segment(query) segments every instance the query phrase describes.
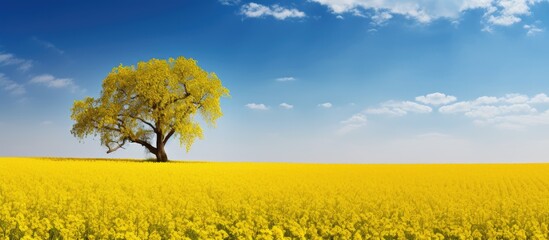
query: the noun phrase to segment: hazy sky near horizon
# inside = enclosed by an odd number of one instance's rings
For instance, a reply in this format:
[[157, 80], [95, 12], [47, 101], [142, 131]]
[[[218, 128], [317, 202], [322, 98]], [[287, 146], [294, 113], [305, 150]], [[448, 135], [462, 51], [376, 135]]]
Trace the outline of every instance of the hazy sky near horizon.
[[547, 162], [549, 154], [549, 2], [538, 0], [411, 0], [407, 1], [329, 0], [269, 1], [226, 0], [196, 1], [9, 1], [0, 2], [0, 156], [130, 157], [141, 158], [148, 156], [142, 147], [135, 145], [108, 155], [97, 139], [90, 138], [81, 142], [70, 134], [70, 109], [74, 100], [100, 95], [102, 79], [118, 64], [131, 65], [144, 60], [182, 56], [196, 59], [203, 69], [216, 73], [233, 96], [222, 100], [223, 115], [216, 129], [206, 129], [204, 140], [197, 141], [188, 153], [173, 140], [167, 148], [169, 158], [217, 161], [352, 162], [368, 163], [417, 162]]

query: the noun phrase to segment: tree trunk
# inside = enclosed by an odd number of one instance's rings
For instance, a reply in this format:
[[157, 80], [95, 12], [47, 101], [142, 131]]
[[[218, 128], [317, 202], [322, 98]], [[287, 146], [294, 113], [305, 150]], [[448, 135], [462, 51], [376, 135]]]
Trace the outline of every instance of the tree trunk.
[[168, 160], [168, 158], [164, 148], [163, 135], [161, 132], [157, 132], [157, 136], [156, 141], [157, 139], [156, 154], [157, 162], [167, 162]]
[[159, 162], [167, 162], [168, 160], [168, 159], [167, 155], [164, 149], [164, 146], [159, 146], [157, 150], [156, 157], [156, 161]]

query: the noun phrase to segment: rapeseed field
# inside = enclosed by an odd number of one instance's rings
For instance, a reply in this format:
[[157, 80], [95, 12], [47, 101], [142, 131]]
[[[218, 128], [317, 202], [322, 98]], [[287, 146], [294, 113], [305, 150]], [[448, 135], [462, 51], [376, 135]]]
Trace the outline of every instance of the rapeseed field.
[[397, 165], [246, 163], [164, 163], [93, 160], [64, 160], [29, 158], [0, 158], [0, 239], [545, 239], [549, 238], [549, 164], [481, 164]]

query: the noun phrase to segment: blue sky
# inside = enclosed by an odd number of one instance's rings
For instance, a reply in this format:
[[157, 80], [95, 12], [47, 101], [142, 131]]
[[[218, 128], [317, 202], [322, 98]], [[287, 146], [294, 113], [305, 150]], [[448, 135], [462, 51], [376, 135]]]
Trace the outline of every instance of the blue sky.
[[143, 148], [135, 146], [107, 155], [97, 139], [90, 138], [80, 142], [70, 135], [70, 108], [74, 100], [99, 95], [102, 80], [112, 68], [120, 64], [131, 65], [143, 60], [183, 56], [196, 59], [202, 68], [216, 73], [233, 97], [221, 100], [224, 113], [216, 129], [206, 129], [205, 139], [196, 142], [188, 154], [174, 140], [167, 148], [169, 158], [220, 161], [379, 162], [546, 162], [549, 155], [549, 49], [547, 29], [549, 25], [549, 2], [536, 0], [452, 0], [444, 1], [414, 0], [404, 1], [378, 0], [247, 1], [243, 0], [175, 1], [3, 1], [0, 11], [0, 156], [148, 157]]

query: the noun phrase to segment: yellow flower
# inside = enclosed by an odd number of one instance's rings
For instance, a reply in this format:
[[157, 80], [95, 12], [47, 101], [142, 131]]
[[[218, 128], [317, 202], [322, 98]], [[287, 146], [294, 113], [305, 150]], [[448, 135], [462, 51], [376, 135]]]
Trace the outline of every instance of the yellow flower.
[[228, 239], [419, 239], [549, 239], [549, 173], [549, 164], [479, 165], [372, 165], [241, 163], [177, 163], [161, 164], [125, 161], [81, 161], [23, 158], [0, 158], [0, 239]]

